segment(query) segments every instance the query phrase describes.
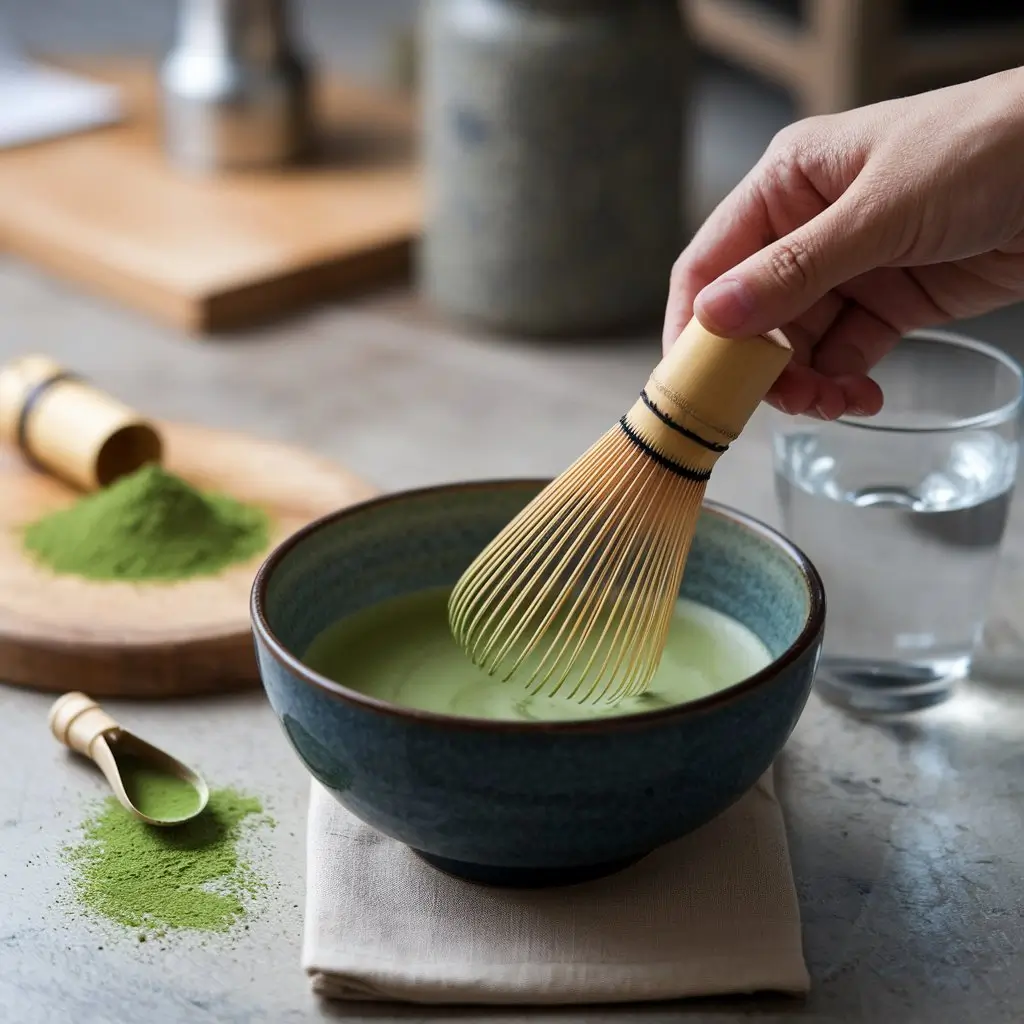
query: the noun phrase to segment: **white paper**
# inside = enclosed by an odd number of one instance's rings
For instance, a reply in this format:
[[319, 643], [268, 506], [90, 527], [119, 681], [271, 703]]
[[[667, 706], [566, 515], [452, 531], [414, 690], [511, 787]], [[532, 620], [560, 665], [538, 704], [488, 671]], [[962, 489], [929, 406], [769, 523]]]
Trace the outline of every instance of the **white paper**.
[[0, 58], [0, 149], [11, 148], [115, 123], [124, 117], [122, 101], [117, 87], [91, 81], [76, 75], [45, 67], [3, 54]]

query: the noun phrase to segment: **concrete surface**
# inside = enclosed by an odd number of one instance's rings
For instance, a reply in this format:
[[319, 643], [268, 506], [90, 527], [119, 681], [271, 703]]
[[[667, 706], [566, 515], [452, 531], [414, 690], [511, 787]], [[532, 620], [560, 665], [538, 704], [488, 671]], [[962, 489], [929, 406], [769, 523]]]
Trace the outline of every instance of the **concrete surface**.
[[[813, 699], [780, 763], [780, 788], [788, 819], [814, 988], [806, 1002], [760, 999], [580, 1013], [447, 1013], [442, 1010], [318, 1006], [300, 970], [307, 779], [259, 695], [153, 706], [117, 703], [112, 710], [152, 739], [200, 766], [214, 785], [237, 784], [261, 795], [280, 825], [257, 840], [252, 857], [274, 884], [248, 929], [201, 945], [172, 936], [159, 948], [67, 916], [56, 901], [69, 877], [58, 855], [88, 800], [104, 791], [90, 767], [67, 758], [46, 733], [47, 696], [0, 687], [0, 1007], [0, 1020], [24, 1024], [72, 1018], [78, 1024], [348, 1020], [440, 1020], [449, 1019], [736, 1022], [743, 1020], [920, 1024], [1015, 1024], [1024, 1018], [1022, 788], [1024, 772], [1024, 687], [1020, 687], [1024, 618], [1014, 597], [1023, 578], [1024, 527], [1018, 502], [992, 624], [993, 647], [983, 668], [991, 682], [974, 684], [947, 706], [901, 725], [856, 724]], [[557, 472], [627, 407], [658, 353], [652, 338], [593, 345], [540, 346], [476, 337], [425, 321], [401, 296], [317, 312], [257, 335], [217, 345], [186, 340], [133, 316], [79, 296], [15, 264], [0, 264], [0, 360], [30, 348], [47, 350], [154, 413], [244, 429], [309, 446], [345, 462], [387, 489], [467, 477]], [[717, 468], [711, 495], [769, 519], [775, 518], [765, 422], [761, 416]], [[574, 380], [586, 381], [585, 396], [567, 415], [563, 395]], [[393, 397], [414, 390], [425, 398], [395, 418]], [[488, 394], [487, 405], [466, 402], [467, 394]]]

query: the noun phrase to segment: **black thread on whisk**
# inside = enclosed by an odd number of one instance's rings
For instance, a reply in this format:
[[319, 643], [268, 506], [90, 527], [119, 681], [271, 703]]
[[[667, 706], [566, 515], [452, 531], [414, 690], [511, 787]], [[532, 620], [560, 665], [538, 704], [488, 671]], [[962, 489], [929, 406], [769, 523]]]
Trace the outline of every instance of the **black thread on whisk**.
[[654, 404], [647, 394], [646, 390], [642, 390], [640, 397], [647, 408], [664, 424], [690, 440], [713, 452], [722, 453], [728, 451], [730, 445], [712, 442], [689, 430], [674, 421]]
[[629, 440], [645, 454], [661, 466], [678, 476], [698, 483], [710, 480], [711, 474], [710, 470], [693, 470], [674, 462], [647, 444], [628, 423], [625, 415], [619, 421], [620, 427]]

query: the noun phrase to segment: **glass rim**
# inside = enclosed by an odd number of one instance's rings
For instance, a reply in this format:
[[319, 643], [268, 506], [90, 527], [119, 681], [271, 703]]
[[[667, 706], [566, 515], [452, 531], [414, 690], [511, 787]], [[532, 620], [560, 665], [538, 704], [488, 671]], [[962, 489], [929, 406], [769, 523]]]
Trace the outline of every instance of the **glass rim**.
[[895, 434], [933, 434], [950, 433], [979, 428], [1000, 426], [1011, 421], [1017, 417], [1024, 402], [1024, 370], [1017, 361], [992, 344], [959, 333], [938, 329], [925, 328], [909, 332], [900, 340], [918, 340], [970, 351], [1000, 365], [1010, 371], [1016, 383], [1016, 393], [1012, 399], [991, 410], [937, 425], [887, 425], [871, 421], [876, 417], [856, 417], [844, 415], [831, 422], [838, 425], [864, 431]]

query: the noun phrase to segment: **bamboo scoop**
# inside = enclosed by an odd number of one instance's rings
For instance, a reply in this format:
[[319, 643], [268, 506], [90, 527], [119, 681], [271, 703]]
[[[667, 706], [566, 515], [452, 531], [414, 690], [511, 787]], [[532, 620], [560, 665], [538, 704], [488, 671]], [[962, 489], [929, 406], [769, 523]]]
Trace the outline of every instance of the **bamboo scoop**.
[[[200, 775], [176, 759], [126, 730], [89, 697], [80, 692], [69, 692], [60, 697], [51, 708], [48, 721], [51, 732], [59, 742], [94, 761], [102, 771], [118, 800], [131, 814], [150, 825], [163, 826], [179, 825], [196, 817], [205, 809], [209, 796], [207, 784]], [[175, 816], [162, 815], [148, 803], [142, 781], [155, 775], [185, 783], [195, 791], [195, 804]], [[178, 793], [179, 801], [188, 796], [186, 791]]]
[[453, 634], [472, 660], [491, 674], [522, 678], [531, 692], [563, 693], [569, 700], [613, 702], [644, 691], [660, 663], [711, 469], [735, 440], [792, 356], [791, 347], [782, 335], [734, 339], [717, 337], [693, 319], [653, 372], [633, 407], [606, 434], [524, 508], [476, 558], [453, 588], [448, 612]]

